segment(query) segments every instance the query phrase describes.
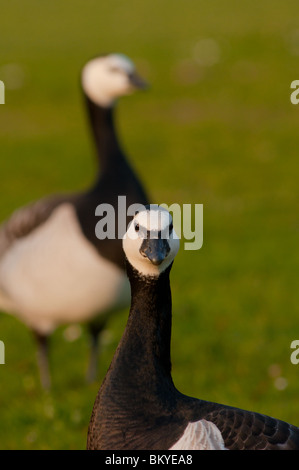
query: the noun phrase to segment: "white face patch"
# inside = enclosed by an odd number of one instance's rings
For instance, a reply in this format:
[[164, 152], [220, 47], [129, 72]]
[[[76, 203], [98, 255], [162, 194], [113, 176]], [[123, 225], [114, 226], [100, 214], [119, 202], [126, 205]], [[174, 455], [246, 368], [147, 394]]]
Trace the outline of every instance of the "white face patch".
[[139, 213], [135, 216], [135, 225], [138, 224], [141, 228], [154, 233], [159, 231], [164, 232], [171, 226], [172, 222], [172, 218], [169, 212], [163, 208], [159, 208], [159, 206], [152, 205], [151, 210], [143, 211]]
[[134, 73], [135, 67], [133, 63], [129, 58], [122, 54], [110, 54], [107, 58], [111, 67], [113, 67], [118, 68], [123, 70], [128, 74]]
[[84, 91], [89, 98], [97, 104], [101, 106], [110, 107], [118, 97], [132, 93], [134, 89], [130, 80], [129, 76], [134, 73], [135, 69], [134, 65], [130, 59], [120, 54], [113, 54], [105, 56], [98, 57], [88, 62], [84, 67], [82, 71], [82, 86]]
[[[172, 218], [169, 212], [165, 209], [161, 207], [152, 205], [150, 210], [145, 210], [138, 213], [131, 222], [123, 239], [123, 248], [127, 258], [134, 268], [138, 270], [142, 274], [146, 276], [153, 276], [157, 277], [162, 272], [171, 264], [179, 249], [180, 241], [172, 226]], [[142, 246], [145, 239], [157, 240], [163, 239], [168, 248], [167, 253], [161, 263], [156, 265], [146, 256], [141, 251]]]

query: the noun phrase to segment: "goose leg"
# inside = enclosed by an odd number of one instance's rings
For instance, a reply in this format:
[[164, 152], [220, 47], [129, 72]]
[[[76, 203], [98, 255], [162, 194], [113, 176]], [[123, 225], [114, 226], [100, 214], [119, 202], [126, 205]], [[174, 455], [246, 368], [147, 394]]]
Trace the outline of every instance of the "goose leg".
[[98, 365], [99, 343], [99, 337], [105, 326], [105, 322], [104, 322], [100, 324], [93, 323], [89, 324], [89, 331], [91, 343], [90, 354], [90, 359], [88, 368], [87, 373], [87, 381], [90, 383], [96, 380]]
[[34, 332], [35, 338], [37, 342], [37, 360], [39, 369], [41, 384], [44, 389], [47, 390], [50, 388], [51, 384], [50, 372], [49, 367], [49, 345], [48, 336], [35, 331]]

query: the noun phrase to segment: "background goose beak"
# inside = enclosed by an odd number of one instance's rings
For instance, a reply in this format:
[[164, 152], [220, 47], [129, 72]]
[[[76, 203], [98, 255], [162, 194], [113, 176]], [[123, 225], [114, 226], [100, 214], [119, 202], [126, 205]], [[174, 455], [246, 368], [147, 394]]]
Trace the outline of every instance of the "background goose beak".
[[135, 72], [129, 75], [130, 82], [134, 88], [141, 89], [147, 89], [149, 86], [149, 84]]
[[150, 260], [152, 264], [156, 265], [160, 265], [164, 260], [167, 256], [170, 250], [169, 244], [166, 239], [150, 239], [144, 239], [139, 251], [142, 255], [146, 257]]

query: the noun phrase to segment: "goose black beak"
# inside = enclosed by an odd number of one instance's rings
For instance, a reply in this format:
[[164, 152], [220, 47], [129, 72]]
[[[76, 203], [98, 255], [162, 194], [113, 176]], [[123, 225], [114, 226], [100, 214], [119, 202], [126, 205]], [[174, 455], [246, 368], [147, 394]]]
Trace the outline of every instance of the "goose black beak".
[[130, 82], [133, 87], [138, 89], [142, 89], [144, 90], [148, 88], [149, 86], [149, 84], [135, 72], [131, 74], [130, 73], [129, 78]]
[[152, 264], [157, 266], [161, 264], [167, 256], [170, 250], [168, 242], [166, 239], [157, 238], [153, 239], [147, 238], [143, 240], [143, 241], [139, 251], [142, 255], [150, 260]]

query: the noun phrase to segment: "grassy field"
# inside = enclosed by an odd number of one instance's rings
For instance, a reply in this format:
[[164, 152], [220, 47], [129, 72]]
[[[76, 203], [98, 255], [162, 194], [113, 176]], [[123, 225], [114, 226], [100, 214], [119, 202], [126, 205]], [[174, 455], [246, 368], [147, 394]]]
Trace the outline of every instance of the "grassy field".
[[[74, 0], [70, 2], [28, 0], [22, 1], [1, 2], [0, 57], [0, 78], [6, 85], [6, 104], [0, 107], [0, 220], [5, 219], [15, 208], [49, 193], [84, 189], [93, 179], [95, 162], [79, 84], [79, 70], [86, 60], [98, 53], [116, 51], [128, 54], [151, 84], [150, 90], [123, 99], [119, 104], [118, 114], [119, 132], [132, 162], [152, 195], [153, 203], [202, 203], [204, 207], [204, 244], [200, 251], [180, 251], [172, 270], [173, 314], [172, 358], [174, 382], [181, 391], [194, 396], [261, 412], [299, 425], [299, 367], [290, 362], [290, 343], [299, 337], [298, 304], [298, 190], [299, 106], [290, 104], [290, 83], [299, 77], [299, 25], [297, 1], [264, 0], [161, 1], [99, 2], [95, 0]], [[89, 347], [84, 325], [76, 330], [76, 339], [69, 341], [69, 329], [59, 328], [52, 337], [51, 364], [54, 387], [46, 394], [40, 387], [33, 340], [29, 331], [14, 317], [0, 313], [0, 338], [6, 345], [6, 365], [0, 365], [0, 449], [84, 449], [89, 418], [95, 397], [126, 323], [127, 310], [112, 318], [103, 340], [97, 384], [85, 384]]]

